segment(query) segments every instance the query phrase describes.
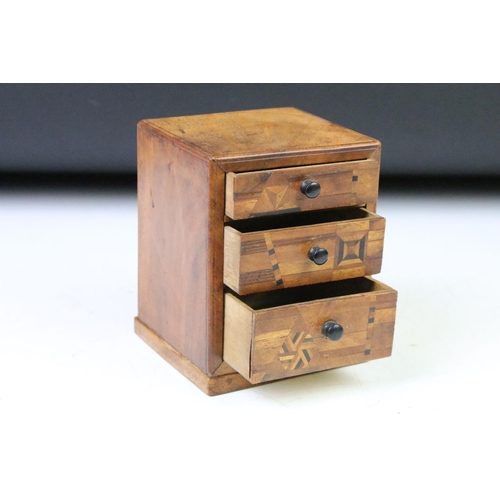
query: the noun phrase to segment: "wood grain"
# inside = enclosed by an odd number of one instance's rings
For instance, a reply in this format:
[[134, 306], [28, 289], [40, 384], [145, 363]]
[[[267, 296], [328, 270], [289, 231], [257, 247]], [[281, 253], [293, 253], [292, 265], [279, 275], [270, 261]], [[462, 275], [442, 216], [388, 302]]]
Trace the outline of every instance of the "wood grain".
[[[231, 344], [231, 349], [224, 352], [224, 360], [253, 384], [357, 363], [390, 355], [394, 329], [397, 292], [379, 282], [366, 278], [358, 278], [360, 293], [321, 298], [309, 301], [286, 304], [275, 307], [253, 309], [241, 299], [226, 293], [226, 304], [233, 304], [226, 312], [225, 342]], [[344, 335], [339, 341], [332, 341], [322, 334], [322, 325], [329, 320], [334, 320], [344, 328]], [[329, 284], [324, 293], [331, 292], [335, 284]], [[245, 352], [243, 356], [235, 352], [239, 347]], [[232, 314], [237, 318], [227, 318]], [[367, 291], [367, 282], [371, 289]], [[243, 363], [248, 358], [249, 364]], [[252, 314], [247, 313], [250, 307]]]
[[151, 119], [144, 122], [150, 129], [170, 138], [185, 148], [207, 158], [212, 158], [225, 172], [235, 172], [344, 161], [370, 158], [379, 154], [380, 142], [364, 135], [295, 108], [285, 107], [190, 116]]
[[[364, 160], [353, 162], [347, 162], [300, 167], [240, 173], [228, 173], [226, 179], [226, 198], [225, 211], [227, 216], [233, 219], [243, 219], [251, 217], [292, 212], [371, 204], [376, 202], [378, 196], [379, 162], [372, 160]], [[318, 182], [321, 187], [320, 195], [315, 198], [309, 198], [300, 191], [301, 183], [306, 180]]]
[[166, 138], [157, 136], [140, 123], [138, 130], [139, 283], [139, 319], [206, 374], [213, 373], [222, 362], [222, 340], [223, 306], [222, 277], [224, 173], [208, 159], [200, 157], [179, 147]]
[[[318, 216], [333, 207], [362, 206], [373, 213], [377, 200], [381, 146], [378, 141], [291, 107], [146, 120], [138, 124], [139, 293], [139, 312], [135, 331], [168, 361], [209, 394], [227, 392], [266, 381], [359, 362], [390, 355], [395, 315], [395, 292], [373, 280], [359, 290], [351, 290], [355, 280], [344, 279], [361, 273], [374, 274], [380, 269], [385, 222], [372, 214], [333, 226], [332, 221], [314, 222], [300, 219]], [[347, 337], [334, 346], [325, 343], [309, 315], [321, 313], [328, 302], [346, 323]], [[330, 258], [322, 268], [303, 258], [312, 243], [327, 248]], [[301, 181], [308, 179], [321, 183], [321, 195], [311, 200], [300, 193]], [[287, 226], [250, 228], [254, 221], [287, 221], [287, 210], [295, 220]], [[224, 294], [224, 281], [242, 296]], [[302, 343], [313, 343], [315, 350], [303, 352]], [[331, 295], [333, 285], [346, 293]], [[246, 378], [235, 372], [236, 365]]]
[[[369, 275], [380, 272], [382, 261], [385, 219], [360, 208], [339, 212], [357, 218], [344, 220], [337, 210], [330, 213], [332, 218], [341, 217], [338, 221], [263, 231], [241, 232], [230, 226], [225, 226], [224, 263], [224, 283], [241, 295], [252, 293]], [[309, 259], [308, 252], [314, 245], [328, 250], [328, 261], [319, 266]]]
[[247, 379], [250, 377], [250, 363], [251, 341], [253, 322], [253, 311], [231, 294], [225, 294], [225, 317], [224, 332], [235, 332], [235, 334], [225, 335], [223, 356], [226, 361], [230, 360], [229, 364]]

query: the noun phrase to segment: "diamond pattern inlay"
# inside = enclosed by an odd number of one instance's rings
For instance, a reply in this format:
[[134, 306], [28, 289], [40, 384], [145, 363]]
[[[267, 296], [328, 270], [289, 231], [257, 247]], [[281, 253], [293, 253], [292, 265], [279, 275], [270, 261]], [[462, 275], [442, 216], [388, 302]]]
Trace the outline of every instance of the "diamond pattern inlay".
[[344, 262], [349, 263], [353, 261], [363, 262], [365, 255], [366, 237], [366, 233], [361, 239], [353, 240], [349, 240], [345, 241], [339, 235], [338, 258], [338, 265]]

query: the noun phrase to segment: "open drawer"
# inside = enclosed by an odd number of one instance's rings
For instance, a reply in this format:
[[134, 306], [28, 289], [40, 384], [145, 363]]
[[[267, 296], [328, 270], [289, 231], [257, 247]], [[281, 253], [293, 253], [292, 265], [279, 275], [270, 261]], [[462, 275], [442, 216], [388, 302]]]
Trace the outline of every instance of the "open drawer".
[[379, 273], [381, 268], [385, 226], [385, 219], [362, 208], [350, 208], [297, 214], [230, 222], [224, 229], [224, 283], [240, 295], [357, 277]]
[[396, 309], [397, 292], [384, 284], [370, 278], [363, 277], [336, 282], [238, 297], [232, 293], [225, 293], [224, 360], [249, 381], [254, 384], [358, 363], [391, 355]]
[[226, 196], [225, 211], [227, 216], [234, 220], [292, 212], [297, 212], [349, 206], [358, 206], [376, 203], [378, 192], [379, 162], [372, 159], [333, 163], [237, 173], [228, 173], [226, 177]]

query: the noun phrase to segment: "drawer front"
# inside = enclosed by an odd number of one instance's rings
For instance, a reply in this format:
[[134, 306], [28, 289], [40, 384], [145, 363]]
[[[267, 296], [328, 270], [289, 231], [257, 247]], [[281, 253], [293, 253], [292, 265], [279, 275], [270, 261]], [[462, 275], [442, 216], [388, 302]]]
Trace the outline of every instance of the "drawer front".
[[[366, 160], [298, 167], [240, 173], [228, 173], [226, 179], [226, 215], [234, 220], [267, 215], [350, 206], [358, 206], [376, 203], [378, 193], [379, 161]], [[304, 181], [310, 185], [303, 186]]]
[[359, 278], [374, 284], [373, 291], [260, 309], [253, 308], [232, 294], [225, 294], [225, 307], [224, 360], [248, 380], [254, 384], [358, 363], [391, 355], [395, 319], [397, 292], [374, 280], [367, 278]]
[[232, 227], [225, 227], [224, 256], [224, 283], [241, 295], [258, 292], [345, 279], [379, 273], [381, 268], [385, 227], [385, 219], [362, 209], [349, 209], [363, 218], [264, 231], [241, 232]]

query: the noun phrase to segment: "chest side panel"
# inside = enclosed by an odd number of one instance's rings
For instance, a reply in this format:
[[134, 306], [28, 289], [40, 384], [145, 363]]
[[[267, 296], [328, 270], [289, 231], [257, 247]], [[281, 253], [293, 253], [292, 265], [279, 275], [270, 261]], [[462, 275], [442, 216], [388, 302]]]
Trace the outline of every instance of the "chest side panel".
[[206, 373], [214, 372], [222, 360], [222, 300], [223, 199], [224, 176], [220, 169], [208, 160], [190, 153], [167, 140], [139, 127], [138, 132], [139, 281], [139, 319]]

